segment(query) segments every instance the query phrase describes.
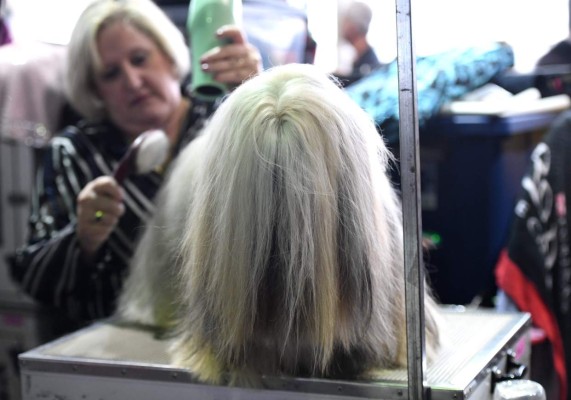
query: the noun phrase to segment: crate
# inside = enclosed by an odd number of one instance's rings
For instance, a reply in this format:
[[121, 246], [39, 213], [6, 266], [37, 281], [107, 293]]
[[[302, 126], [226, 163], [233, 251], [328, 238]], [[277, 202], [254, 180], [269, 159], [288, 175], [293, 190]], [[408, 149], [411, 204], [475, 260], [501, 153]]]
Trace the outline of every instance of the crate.
[[28, 221], [30, 210], [30, 202], [35, 179], [37, 148], [22, 141], [0, 136], [0, 265], [0, 300], [6, 298], [27, 301], [18, 288], [10, 279], [7, 266], [6, 257], [14, 252], [19, 247], [26, 243], [28, 232]]
[[41, 342], [37, 308], [30, 303], [15, 302], [11, 303], [4, 301], [0, 303], [0, 400], [16, 400], [21, 399], [20, 388], [18, 355], [23, 352], [38, 346]]
[[0, 297], [0, 400], [20, 400], [20, 385], [17, 355], [22, 352], [33, 348], [45, 342], [40, 336], [40, 332], [46, 329], [39, 328], [40, 320], [38, 306], [11, 280], [8, 268], [7, 257], [26, 242], [28, 234], [28, 219], [30, 211], [30, 201], [34, 183], [38, 148], [37, 144], [5, 136], [0, 136]]

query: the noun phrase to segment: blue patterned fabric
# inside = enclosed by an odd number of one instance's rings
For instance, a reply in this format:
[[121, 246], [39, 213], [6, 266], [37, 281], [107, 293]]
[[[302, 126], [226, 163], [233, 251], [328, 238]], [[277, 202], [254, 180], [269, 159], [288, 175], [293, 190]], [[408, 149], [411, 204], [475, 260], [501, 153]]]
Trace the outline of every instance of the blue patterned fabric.
[[[487, 83], [499, 73], [513, 67], [514, 57], [512, 48], [504, 43], [493, 42], [489, 44], [461, 49], [455, 49], [429, 56], [417, 58], [416, 68], [418, 115], [420, 128], [432, 116], [437, 113], [445, 102], [456, 99], [468, 92], [473, 90]], [[389, 142], [398, 142], [398, 121], [399, 117], [398, 94], [398, 66], [396, 60], [345, 88], [347, 93], [364, 109], [373, 117], [377, 124], [381, 126], [383, 133]]]

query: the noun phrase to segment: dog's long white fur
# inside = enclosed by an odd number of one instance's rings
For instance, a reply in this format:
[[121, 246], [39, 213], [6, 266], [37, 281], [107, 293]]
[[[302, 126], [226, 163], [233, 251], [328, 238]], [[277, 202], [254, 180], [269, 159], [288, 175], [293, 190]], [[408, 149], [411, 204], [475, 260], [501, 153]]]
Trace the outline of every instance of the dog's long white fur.
[[[273, 68], [243, 84], [222, 104], [203, 134], [181, 153], [159, 198], [157, 212], [141, 240], [120, 302], [119, 315], [128, 320], [174, 329], [175, 340], [171, 350], [173, 363], [191, 369], [202, 381], [254, 385], [261, 374], [349, 377], [365, 375], [378, 368], [401, 366], [406, 363], [406, 340], [403, 256], [403, 234], [399, 199], [389, 180], [387, 171], [391, 158], [372, 120], [337, 85], [311, 65], [290, 65]], [[436, 306], [428, 290], [425, 296], [426, 344], [430, 360], [440, 345]]]

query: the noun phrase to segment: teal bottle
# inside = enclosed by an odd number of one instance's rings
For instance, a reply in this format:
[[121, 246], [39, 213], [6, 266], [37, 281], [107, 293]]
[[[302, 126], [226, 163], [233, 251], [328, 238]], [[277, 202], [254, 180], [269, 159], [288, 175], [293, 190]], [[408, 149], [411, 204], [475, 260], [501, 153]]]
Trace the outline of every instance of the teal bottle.
[[228, 89], [225, 85], [214, 80], [212, 74], [202, 70], [200, 60], [201, 56], [212, 48], [226, 44], [216, 38], [216, 31], [221, 27], [225, 25], [237, 25], [241, 21], [242, 5], [240, 0], [191, 0], [189, 7], [189, 11], [187, 21], [187, 31], [189, 39], [191, 54], [191, 91], [199, 98], [207, 100], [213, 100], [227, 93]]

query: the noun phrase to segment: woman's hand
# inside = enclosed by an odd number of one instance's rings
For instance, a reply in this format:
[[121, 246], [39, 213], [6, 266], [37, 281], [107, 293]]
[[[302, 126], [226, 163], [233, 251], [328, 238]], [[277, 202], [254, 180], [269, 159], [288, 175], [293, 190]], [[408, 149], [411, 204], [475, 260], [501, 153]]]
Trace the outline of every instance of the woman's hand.
[[222, 46], [215, 47], [201, 56], [202, 70], [212, 73], [217, 81], [234, 86], [240, 85], [243, 81], [257, 74], [262, 71], [261, 55], [257, 48], [247, 41], [244, 34], [237, 26], [231, 25], [227, 25], [220, 28], [217, 32], [217, 39], [227, 40], [229, 44]]
[[87, 259], [93, 257], [97, 251], [108, 238], [125, 210], [123, 202], [123, 190], [113, 178], [108, 176], [101, 176], [88, 183], [81, 191], [77, 198], [77, 236], [82, 250]]

